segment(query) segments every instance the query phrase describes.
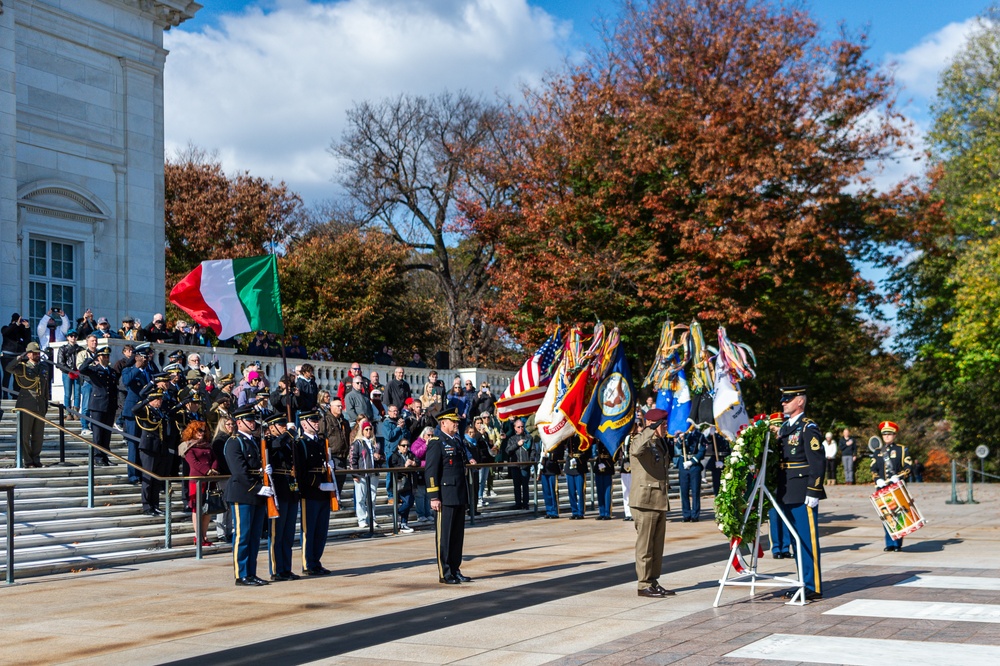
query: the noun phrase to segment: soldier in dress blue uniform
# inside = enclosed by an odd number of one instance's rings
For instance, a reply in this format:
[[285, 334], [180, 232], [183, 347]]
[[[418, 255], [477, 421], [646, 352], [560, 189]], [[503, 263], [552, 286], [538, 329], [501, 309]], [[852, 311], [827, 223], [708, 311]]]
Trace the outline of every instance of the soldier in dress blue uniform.
[[322, 417], [316, 409], [300, 412], [300, 435], [294, 450], [294, 469], [301, 499], [301, 544], [303, 573], [309, 576], [328, 576], [333, 572], [323, 567], [321, 561], [328, 537], [331, 508], [331, 493], [334, 489], [334, 484], [328, 481], [328, 470], [331, 464], [328, 454], [327, 442], [318, 432], [322, 424]]
[[298, 575], [292, 572], [292, 549], [298, 512], [299, 496], [297, 483], [294, 477], [293, 459], [295, 442], [287, 427], [287, 413], [274, 412], [265, 421], [267, 432], [264, 438], [267, 454], [267, 464], [269, 481], [274, 490], [279, 513], [278, 517], [270, 519], [269, 532], [269, 566], [271, 581], [285, 581], [299, 579]]
[[581, 449], [580, 437], [574, 434], [566, 440], [567, 462], [565, 468], [567, 489], [568, 493], [571, 513], [570, 520], [583, 520], [585, 512], [586, 486], [586, 473], [587, 463], [592, 455], [589, 447]]
[[437, 415], [438, 427], [427, 441], [425, 474], [427, 481], [427, 494], [430, 500], [431, 509], [437, 513], [436, 528], [437, 559], [440, 583], [453, 585], [473, 581], [461, 573], [465, 526], [464, 519], [468, 503], [468, 491], [465, 468], [466, 464], [475, 464], [475, 460], [469, 457], [467, 450], [458, 437], [460, 417], [456, 408], [450, 408]]
[[[896, 483], [900, 480], [910, 476], [912, 469], [912, 460], [906, 447], [899, 445], [895, 443], [899, 428], [896, 423], [889, 421], [883, 421], [879, 426], [883, 444], [871, 462], [871, 471], [877, 487], [881, 488], [890, 483]], [[893, 540], [886, 529], [884, 536], [886, 552], [896, 552], [901, 551], [904, 539]]]
[[560, 444], [552, 451], [543, 451], [540, 455], [540, 477], [546, 514], [545, 519], [559, 519], [558, 478], [561, 473], [565, 452], [564, 444]]
[[[139, 464], [148, 472], [161, 476], [167, 474], [164, 435], [169, 416], [163, 409], [164, 397], [162, 390], [156, 389], [146, 394], [143, 400], [134, 406], [133, 411], [135, 422], [141, 434], [138, 446]], [[141, 479], [141, 494], [144, 515], [155, 516], [162, 515], [159, 504], [162, 481], [144, 472]]]
[[111, 428], [117, 407], [119, 375], [108, 364], [110, 356], [110, 349], [105, 345], [98, 348], [94, 357], [88, 355], [78, 370], [92, 386], [89, 405], [90, 415], [89, 423], [98, 423], [97, 427], [92, 427], [94, 444], [100, 448], [94, 450], [94, 460], [96, 465], [110, 466], [111, 463], [106, 452], [110, 450]]
[[[819, 500], [826, 498], [823, 481], [826, 463], [822, 445], [823, 435], [816, 424], [804, 415], [807, 399], [805, 386], [781, 388], [783, 411], [787, 419], [778, 430], [778, 438], [781, 449], [781, 473], [778, 478], [777, 501], [792, 525], [801, 542], [802, 552], [797, 554], [801, 559], [800, 579], [804, 581], [807, 600], [814, 601], [822, 598], [821, 572], [819, 538], [817, 525]], [[786, 597], [791, 598], [794, 592], [787, 592]]]
[[597, 520], [612, 520], [611, 507], [614, 467], [614, 459], [601, 442], [597, 441], [592, 444], [596, 449], [596, 454], [592, 461], [592, 467], [598, 503], [599, 514]]
[[237, 586], [261, 586], [270, 584], [256, 575], [257, 561], [264, 522], [267, 514], [266, 498], [273, 495], [271, 488], [264, 485], [261, 454], [256, 436], [258, 428], [256, 414], [252, 408], [245, 407], [235, 410], [232, 415], [236, 422], [237, 430], [225, 443], [224, 456], [231, 475], [224, 492], [225, 500], [230, 503], [235, 522], [233, 556]]
[[700, 517], [700, 498], [703, 467], [702, 463], [706, 450], [704, 436], [696, 429], [691, 429], [687, 433], [677, 434], [673, 439], [674, 466], [678, 471], [682, 508], [683, 522], [698, 522]]
[[706, 457], [705, 464], [711, 475], [713, 491], [714, 496], [719, 494], [721, 478], [724, 467], [725, 460], [731, 453], [731, 448], [728, 440], [716, 431], [715, 427], [711, 426], [704, 432], [706, 448]]

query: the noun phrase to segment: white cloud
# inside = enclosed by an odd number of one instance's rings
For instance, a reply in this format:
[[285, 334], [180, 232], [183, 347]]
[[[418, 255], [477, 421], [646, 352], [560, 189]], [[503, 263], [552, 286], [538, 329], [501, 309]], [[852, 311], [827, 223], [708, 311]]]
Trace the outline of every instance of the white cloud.
[[951, 23], [924, 38], [917, 44], [901, 54], [889, 54], [886, 59], [893, 64], [897, 82], [904, 86], [904, 98], [906, 93], [929, 100], [935, 96], [940, 74], [961, 48], [976, 25], [978, 19], [974, 17], [961, 22]]
[[310, 202], [332, 196], [335, 162], [326, 149], [344, 128], [346, 110], [356, 102], [407, 93], [426, 94], [463, 89], [489, 96], [497, 92], [514, 92], [522, 82], [532, 83], [563, 61], [570, 26], [522, 0], [441, 0], [433, 3], [408, 0], [343, 0], [333, 1], [281, 0], [268, 12], [256, 7], [220, 19], [217, 28], [196, 32], [173, 29], [165, 35], [165, 47], [170, 50], [165, 71], [165, 126], [167, 155], [189, 143], [218, 152], [227, 170], [246, 169], [257, 176], [284, 180]]

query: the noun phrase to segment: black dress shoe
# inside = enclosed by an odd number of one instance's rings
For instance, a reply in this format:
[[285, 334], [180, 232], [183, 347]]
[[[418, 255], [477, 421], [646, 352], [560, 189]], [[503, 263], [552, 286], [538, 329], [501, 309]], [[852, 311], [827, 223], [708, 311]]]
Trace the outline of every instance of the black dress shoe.
[[315, 567], [315, 568], [304, 570], [304, 574], [307, 576], [317, 577], [326, 576], [330, 575], [330, 571], [322, 567]]
[[[812, 591], [806, 590], [805, 597], [806, 601], [815, 601], [822, 600], [823, 597], [822, 594]], [[790, 599], [794, 597], [797, 591], [798, 590], [793, 590], [789, 591], [786, 591], [783, 596], [786, 599]]]
[[651, 588], [659, 592], [663, 597], [670, 596], [675, 596], [675, 592], [671, 590], [668, 590], [662, 587], [658, 583], [654, 583]]
[[664, 598], [664, 594], [660, 592], [657, 588], [653, 587], [650, 587], [638, 590], [638, 596], [640, 597], [661, 599]]
[[260, 586], [260, 584], [256, 578], [248, 577], [244, 578], [239, 578], [235, 580], [235, 586]]
[[700, 520], [700, 519], [696, 517], [691, 519], [691, 522], [699, 522]]
[[447, 576], [439, 578], [439, 583], [451, 585], [457, 585], [461, 582], [454, 576], [449, 574]]
[[894, 552], [899, 550], [900, 549], [894, 546], [888, 546], [884, 548], [884, 552]]
[[288, 572], [283, 575], [286, 577], [286, 580], [300, 580], [301, 578], [302, 577], [292, 572]]
[[275, 574], [270, 576], [270, 580], [273, 582], [281, 582], [293, 580], [286, 574]]
[[691, 522], [691, 518], [687, 517], [684, 517], [683, 520], [683, 522]]
[[468, 583], [473, 581], [473, 579], [469, 577], [464, 575], [460, 572], [455, 572], [454, 576], [459, 582], [464, 583]]
[[269, 582], [257, 576], [253, 576], [252, 578], [256, 581], [258, 585], [262, 586], [267, 585], [269, 585]]
[[623, 518], [623, 521], [631, 522], [635, 522], [634, 521], [633, 517], [629, 516]]

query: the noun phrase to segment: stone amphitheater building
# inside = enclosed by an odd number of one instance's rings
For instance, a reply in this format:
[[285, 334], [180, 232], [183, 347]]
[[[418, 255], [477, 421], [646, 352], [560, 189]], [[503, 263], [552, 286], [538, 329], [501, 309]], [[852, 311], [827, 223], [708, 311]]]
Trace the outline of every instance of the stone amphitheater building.
[[163, 75], [167, 54], [163, 47], [163, 32], [194, 16], [202, 5], [189, 0], [0, 0], [0, 319], [16, 311], [29, 318], [34, 326], [51, 306], [60, 307], [76, 319], [88, 306], [98, 313], [131, 313], [149, 322], [153, 311], [164, 303], [164, 136]]

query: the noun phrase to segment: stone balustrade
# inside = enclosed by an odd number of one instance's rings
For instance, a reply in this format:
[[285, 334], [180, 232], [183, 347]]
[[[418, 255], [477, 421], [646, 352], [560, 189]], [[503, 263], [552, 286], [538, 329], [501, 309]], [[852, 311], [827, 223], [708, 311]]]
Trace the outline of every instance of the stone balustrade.
[[[177, 349], [184, 353], [184, 364], [189, 353], [199, 353], [202, 364], [219, 365], [217, 372], [220, 376], [231, 372], [238, 381], [244, 377], [245, 369], [255, 361], [260, 363], [262, 372], [273, 387], [285, 372], [281, 357], [256, 357], [237, 353], [237, 349], [222, 347], [207, 347], [166, 343], [153, 343], [154, 359], [158, 367], [162, 368], [169, 362], [167, 356]], [[440, 379], [444, 381], [446, 387], [450, 389], [455, 376], [460, 377], [464, 385], [466, 379], [471, 380], [477, 390], [484, 380], [492, 387], [494, 395], [498, 396], [507, 386], [514, 375], [513, 371], [474, 367], [438, 371]], [[335, 394], [340, 381], [346, 378], [353, 362], [333, 362], [297, 359], [288, 359], [288, 373], [294, 373], [295, 367], [307, 362], [314, 366], [316, 381], [320, 388]], [[410, 385], [415, 397], [421, 394], [431, 368], [404, 367], [404, 378]], [[379, 373], [381, 384], [387, 384], [397, 366], [361, 363], [363, 375], [367, 378], [373, 370]], [[111, 366], [122, 358], [122, 348], [128, 341], [112, 338], [106, 340], [111, 350]], [[62, 373], [57, 371], [54, 376], [52, 398], [56, 402], [63, 402]], [[52, 343], [50, 355], [54, 359], [59, 347], [66, 343]]]

